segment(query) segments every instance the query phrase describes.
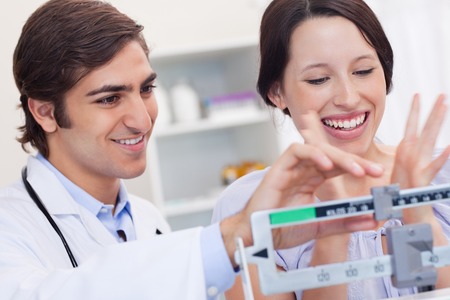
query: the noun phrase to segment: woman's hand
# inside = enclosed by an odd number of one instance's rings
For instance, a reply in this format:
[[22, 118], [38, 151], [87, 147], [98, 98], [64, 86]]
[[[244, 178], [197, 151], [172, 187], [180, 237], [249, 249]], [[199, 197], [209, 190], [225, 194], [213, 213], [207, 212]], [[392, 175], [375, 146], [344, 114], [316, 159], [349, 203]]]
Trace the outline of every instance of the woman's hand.
[[[446, 114], [447, 106], [443, 95], [439, 96], [421, 133], [418, 136], [419, 104], [419, 96], [415, 94], [404, 137], [397, 149], [394, 168], [392, 174], [392, 183], [399, 183], [401, 188], [408, 188], [429, 185], [431, 181], [442, 167], [449, 156], [450, 152], [450, 147], [447, 147], [438, 157], [433, 160], [432, 155], [436, 140]], [[418, 223], [427, 223], [431, 225], [433, 237], [433, 247], [448, 245], [448, 240], [434, 215], [433, 210], [431, 205], [406, 209], [403, 210], [403, 221], [405, 224]], [[450, 287], [450, 267], [438, 268], [438, 278], [436, 284], [436, 288]]]
[[[255, 211], [311, 204], [315, 202], [314, 191], [327, 179], [345, 173], [349, 173], [356, 177], [367, 176], [380, 176], [383, 172], [383, 168], [379, 165], [338, 149], [327, 143], [321, 146], [317, 145], [297, 144], [292, 144], [272, 166], [246, 206], [240, 213], [222, 221], [221, 228], [225, 243], [231, 258], [235, 248], [235, 237], [242, 237], [246, 246], [253, 244], [250, 222], [250, 215]], [[377, 224], [370, 215], [324, 222], [285, 227], [273, 231], [274, 245], [276, 249], [289, 248], [303, 243], [310, 240], [338, 233], [370, 229]], [[314, 130], [322, 130], [317, 114], [309, 114], [305, 116], [311, 124], [311, 134], [314, 134]]]
[[[394, 166], [391, 178], [391, 183], [398, 183], [401, 188], [408, 188], [425, 186], [429, 185], [431, 181], [442, 167], [448, 158], [450, 153], [450, 146], [445, 149], [437, 158], [432, 159], [432, 155], [434, 150], [436, 141], [444, 120], [447, 109], [444, 95], [440, 95], [437, 99], [433, 108], [426, 122], [422, 132], [418, 133], [418, 128], [420, 108], [419, 95], [415, 95], [413, 101], [407, 122], [404, 137], [397, 148]], [[432, 222], [434, 218], [431, 205], [418, 208], [405, 209], [403, 213], [403, 223]]]

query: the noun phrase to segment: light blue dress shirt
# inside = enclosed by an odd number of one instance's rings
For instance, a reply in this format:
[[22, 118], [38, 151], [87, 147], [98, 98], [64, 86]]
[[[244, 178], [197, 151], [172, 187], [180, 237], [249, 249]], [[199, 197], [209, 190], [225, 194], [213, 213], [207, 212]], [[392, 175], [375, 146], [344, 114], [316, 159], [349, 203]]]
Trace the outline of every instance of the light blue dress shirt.
[[[118, 197], [115, 208], [114, 205], [108, 205], [104, 204], [93, 197], [72, 182], [58, 170], [45, 158], [39, 153], [36, 158], [45, 165], [50, 170], [55, 174], [58, 179], [76, 202], [88, 210], [99, 219], [113, 236], [120, 242], [136, 240], [136, 236], [134, 226], [132, 219], [130, 205], [125, 188], [121, 184]], [[124, 233], [124, 235], [118, 233], [120, 231]], [[114, 215], [112, 212], [114, 208]]]
[[[136, 240], [136, 236], [132, 219], [130, 205], [125, 187], [121, 184], [115, 209], [114, 216], [112, 212], [114, 205], [106, 205], [94, 198], [82, 189], [73, 183], [58, 170], [45, 158], [41, 154], [37, 154], [37, 159], [53, 172], [75, 201], [96, 216], [119, 242]], [[203, 229], [200, 237], [203, 265], [205, 277], [205, 286], [208, 300], [213, 300], [233, 285], [236, 275], [229, 260], [221, 235], [219, 223], [215, 223]], [[117, 232], [122, 229], [125, 234], [126, 240]]]

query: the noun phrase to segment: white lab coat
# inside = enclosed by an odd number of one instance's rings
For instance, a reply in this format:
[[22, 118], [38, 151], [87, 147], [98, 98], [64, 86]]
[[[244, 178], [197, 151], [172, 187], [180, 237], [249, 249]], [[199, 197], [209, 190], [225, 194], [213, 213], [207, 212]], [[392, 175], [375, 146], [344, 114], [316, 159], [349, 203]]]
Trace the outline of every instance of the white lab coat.
[[28, 179], [64, 235], [79, 265], [79, 268], [73, 268], [61, 241], [45, 217], [27, 193], [21, 181], [9, 187], [0, 189], [0, 299], [62, 299], [66, 300], [93, 299], [158, 299], [188, 299], [195, 300], [206, 299], [199, 237], [200, 228], [191, 229], [169, 234], [155, 235], [156, 227], [163, 232], [169, 232], [168, 225], [156, 208], [148, 201], [130, 196], [131, 205], [137, 240], [131, 242], [119, 244], [96, 217], [75, 202], [53, 174], [33, 156], [28, 159]]

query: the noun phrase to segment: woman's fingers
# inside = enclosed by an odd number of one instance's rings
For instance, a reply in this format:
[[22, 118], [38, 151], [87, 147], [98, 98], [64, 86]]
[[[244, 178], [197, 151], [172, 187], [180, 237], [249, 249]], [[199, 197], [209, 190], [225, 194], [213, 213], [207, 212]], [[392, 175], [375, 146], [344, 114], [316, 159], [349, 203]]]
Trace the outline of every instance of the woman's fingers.
[[292, 168], [297, 166], [300, 164], [305, 163], [305, 161], [310, 161], [317, 165], [321, 170], [328, 170], [333, 167], [333, 163], [330, 159], [326, 154], [315, 147], [310, 145], [294, 143], [288, 147], [288, 148], [282, 155], [277, 162], [285, 168]]
[[439, 171], [441, 170], [442, 166], [446, 163], [450, 156], [450, 146], [447, 146], [447, 147], [444, 151], [429, 164], [425, 171], [427, 173], [425, 177], [430, 178], [434, 178]]
[[272, 166], [264, 178], [262, 183], [253, 195], [266, 200], [258, 200], [253, 204], [260, 209], [266, 209], [287, 206], [307, 204], [314, 200], [314, 192], [325, 179], [345, 173], [350, 173], [356, 176], [360, 176], [369, 173], [382, 173], [382, 169], [378, 165], [363, 159], [352, 154], [343, 152], [336, 155], [335, 151], [341, 151], [330, 146], [324, 150], [313, 145], [301, 144], [292, 144]]
[[300, 132], [303, 138], [307, 144], [315, 145], [328, 144], [328, 142], [324, 131], [322, 127], [323, 126], [317, 113], [313, 111], [308, 111], [307, 113], [302, 115], [299, 119], [300, 123]]
[[445, 95], [441, 94], [437, 99], [424, 126], [420, 135], [418, 145], [420, 148], [421, 155], [423, 155], [427, 157], [431, 157], [435, 146], [436, 141], [442, 127], [443, 122], [444, 122], [448, 107], [446, 103]]
[[[442, 167], [447, 160], [450, 154], [450, 146], [437, 157], [433, 159], [432, 154], [434, 150], [436, 141], [445, 118], [447, 107], [444, 95], [439, 95], [433, 107], [421, 132], [418, 132], [419, 114], [419, 96], [415, 95], [413, 101], [410, 114], [407, 121], [404, 138], [401, 142], [397, 149], [395, 165], [392, 174], [392, 181], [400, 183], [401, 188], [408, 188], [428, 185]], [[420, 222], [426, 222], [434, 218], [431, 207], [422, 207], [420, 208], [405, 209], [403, 212], [403, 220], [406, 224]]]
[[290, 248], [314, 239], [327, 237], [333, 235], [357, 231], [372, 230], [377, 226], [377, 221], [373, 219], [373, 215], [366, 215], [362, 216], [357, 216], [338, 219], [311, 223], [307, 224], [289, 226], [273, 230], [273, 240], [275, 249], [281, 249]]
[[410, 114], [406, 125], [405, 136], [397, 149], [396, 160], [396, 165], [393, 171], [392, 176], [393, 181], [400, 183], [402, 187], [411, 187], [427, 185], [441, 168], [448, 156], [445, 151], [436, 159], [432, 160], [432, 154], [434, 150], [436, 141], [445, 118], [447, 107], [444, 94], [438, 97], [419, 136], [418, 134], [419, 96], [415, 94]]
[[372, 162], [357, 156], [343, 151], [335, 148], [331, 146], [324, 146], [323, 150], [333, 162], [336, 167], [337, 168], [330, 172], [328, 178], [338, 175], [337, 173], [341, 174], [344, 173], [348, 173], [356, 177], [361, 177], [367, 175], [375, 177], [381, 176], [384, 171], [384, 167], [377, 163]]
[[285, 159], [288, 166], [293, 167], [306, 163], [306, 161], [315, 164], [318, 170], [323, 173], [324, 177], [329, 178], [345, 173], [349, 173], [355, 176], [362, 176], [366, 175], [375, 176], [381, 176], [384, 170], [382, 165], [364, 159], [355, 155], [343, 151], [328, 144], [317, 146], [305, 144], [294, 144], [287, 150], [292, 152], [291, 155], [286, 155]]
[[[339, 170], [344, 171], [358, 177], [366, 175], [375, 176], [381, 176], [384, 169], [381, 165], [371, 162], [360, 157], [343, 151], [329, 144], [319, 117], [316, 112], [311, 111], [301, 116], [300, 121], [301, 130], [300, 131], [302, 136], [307, 144], [316, 146], [319, 149], [332, 161]], [[332, 172], [331, 176], [335, 176], [336, 172]]]
[[358, 216], [339, 219], [328, 221], [320, 222], [318, 225], [317, 236], [314, 238], [319, 238], [328, 236], [336, 234], [359, 231], [367, 230], [371, 230], [377, 226], [377, 221], [373, 217], [373, 215], [366, 215], [362, 216]]
[[404, 139], [408, 139], [416, 137], [418, 131], [418, 127], [420, 111], [420, 96], [416, 93], [413, 98], [413, 100], [408, 117], [405, 129]]

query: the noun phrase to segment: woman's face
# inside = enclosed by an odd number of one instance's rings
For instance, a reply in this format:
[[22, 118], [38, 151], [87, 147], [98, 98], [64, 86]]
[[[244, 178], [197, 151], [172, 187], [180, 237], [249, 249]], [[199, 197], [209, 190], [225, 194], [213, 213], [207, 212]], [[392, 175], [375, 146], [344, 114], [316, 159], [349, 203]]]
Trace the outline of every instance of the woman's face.
[[375, 50], [370, 46], [356, 26], [348, 20], [342, 17], [321, 17], [308, 20], [296, 28], [292, 34], [290, 48], [290, 59], [285, 70], [279, 93], [274, 86], [271, 96], [272, 101], [281, 109], [288, 108], [296, 126], [300, 129], [299, 116], [311, 110], [317, 112], [322, 122], [324, 130], [330, 143], [342, 149], [356, 154], [363, 155], [369, 150], [385, 109], [386, 85], [383, 70]]

